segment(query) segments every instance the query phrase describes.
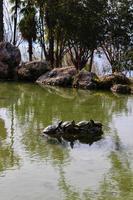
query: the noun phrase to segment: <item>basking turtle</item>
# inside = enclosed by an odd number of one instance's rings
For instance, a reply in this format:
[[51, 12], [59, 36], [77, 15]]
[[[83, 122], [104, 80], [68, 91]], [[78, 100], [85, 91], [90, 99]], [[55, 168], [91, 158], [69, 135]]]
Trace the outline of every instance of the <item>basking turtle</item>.
[[57, 133], [59, 128], [60, 128], [60, 127], [62, 123], [62, 121], [60, 121], [52, 125], [50, 125], [43, 130], [43, 133], [48, 135], [52, 135]]
[[90, 119], [90, 122], [93, 127], [95, 124], [94, 120]]
[[80, 122], [76, 124], [79, 128], [82, 128], [86, 127], [89, 123], [88, 121], [80, 121]]
[[44, 129], [43, 132], [45, 134], [52, 135], [50, 134], [55, 134], [57, 129], [57, 126], [55, 125], [50, 125]]
[[78, 123], [77, 122], [77, 127], [79, 127], [80, 131], [81, 134], [90, 133], [91, 131], [91, 129], [93, 129], [97, 127], [98, 128], [100, 128], [100, 124], [99, 123], [95, 123], [92, 119], [89, 121], [82, 121]]
[[97, 127], [102, 128], [103, 124], [102, 126], [102, 123], [98, 122], [94, 122], [91, 118], [90, 122], [92, 127]]
[[73, 130], [76, 125], [74, 120], [72, 121], [66, 121], [61, 124], [61, 127], [64, 133], [65, 132], [71, 130]]
[[95, 122], [95, 126], [100, 127], [98, 128], [102, 128], [103, 124], [99, 122]]
[[64, 128], [68, 127], [75, 126], [75, 121], [74, 120], [72, 121], [66, 121], [61, 124], [61, 127]]

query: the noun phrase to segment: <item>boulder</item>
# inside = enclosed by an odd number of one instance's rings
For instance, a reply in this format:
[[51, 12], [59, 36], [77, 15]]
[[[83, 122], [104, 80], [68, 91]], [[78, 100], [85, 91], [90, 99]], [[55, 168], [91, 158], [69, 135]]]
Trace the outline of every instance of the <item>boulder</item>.
[[14, 77], [14, 73], [17, 66], [18, 67], [21, 61], [21, 54], [19, 49], [11, 44], [7, 42], [1, 42], [0, 45], [0, 77], [1, 79], [5, 79], [5, 78], [9, 79]]
[[128, 85], [116, 84], [112, 86], [111, 89], [112, 92], [123, 94], [131, 94], [131, 89]]
[[82, 70], [78, 72], [75, 68], [76, 67], [65, 67], [61, 68], [55, 68], [52, 70], [39, 77], [36, 82], [41, 85], [50, 85], [54, 86], [71, 87], [85, 89], [90, 90], [94, 90], [105, 89], [110, 90], [113, 85], [117, 84], [121, 84], [126, 85], [130, 84], [130, 79], [127, 78], [124, 74], [120, 73], [116, 73], [108, 75], [105, 76], [101, 78], [97, 77], [97, 76], [95, 73], [86, 71], [87, 70]]
[[3, 62], [0, 61], [0, 79], [4, 79], [8, 78], [8, 65], [3, 63]]
[[112, 73], [114, 74], [107, 75], [101, 78], [99, 85], [100, 89], [109, 89], [115, 84], [123, 84], [125, 85], [130, 84], [130, 81], [124, 74], [120, 73]]
[[20, 80], [29, 81], [35, 81], [43, 74], [50, 70], [49, 66], [48, 66], [47, 62], [43, 61], [30, 61], [32, 62], [23, 63], [22, 66], [21, 65], [17, 72], [18, 76], [19, 81]]
[[61, 68], [54, 68], [52, 71], [48, 72], [40, 77], [39, 78], [36, 82], [42, 85], [49, 85], [58, 86], [67, 87], [71, 87], [73, 82], [74, 76], [76, 75], [76, 71], [75, 67], [65, 67]]
[[73, 83], [73, 87], [78, 88], [86, 89], [90, 90], [97, 89], [98, 87], [99, 79], [95, 73], [84, 71], [80, 71], [76, 76], [74, 81]]

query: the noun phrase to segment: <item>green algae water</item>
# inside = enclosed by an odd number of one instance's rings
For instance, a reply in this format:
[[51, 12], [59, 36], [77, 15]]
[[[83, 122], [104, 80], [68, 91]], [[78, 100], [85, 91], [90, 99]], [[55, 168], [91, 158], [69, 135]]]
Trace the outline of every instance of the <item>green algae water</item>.
[[[79, 200], [133, 200], [133, 96], [119, 95], [115, 95], [111, 93], [99, 92], [93, 92], [78, 90], [46, 87], [42, 88], [37, 85], [32, 84], [12, 83], [0, 83], [0, 199], [3, 200]], [[70, 147], [69, 143], [59, 143], [42, 137], [41, 134], [44, 127], [60, 119], [63, 120], [73, 120], [77, 121], [93, 119], [104, 123], [104, 137], [91, 145], [80, 143], [78, 141], [74, 144], [74, 148]]]

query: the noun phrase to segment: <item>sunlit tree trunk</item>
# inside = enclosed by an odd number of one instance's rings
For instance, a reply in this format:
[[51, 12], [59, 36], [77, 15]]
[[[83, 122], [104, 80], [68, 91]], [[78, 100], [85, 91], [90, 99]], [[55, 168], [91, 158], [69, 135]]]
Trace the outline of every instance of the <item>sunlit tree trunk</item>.
[[4, 37], [4, 30], [3, 17], [3, 0], [0, 0], [0, 41], [3, 41]]
[[89, 72], [93, 71], [92, 70], [93, 61], [94, 55], [94, 50], [92, 50], [90, 58], [89, 68]]
[[14, 19], [14, 32], [13, 41], [13, 45], [16, 45], [16, 37], [17, 23], [17, 14], [18, 4], [18, 0], [15, 0], [15, 6]]

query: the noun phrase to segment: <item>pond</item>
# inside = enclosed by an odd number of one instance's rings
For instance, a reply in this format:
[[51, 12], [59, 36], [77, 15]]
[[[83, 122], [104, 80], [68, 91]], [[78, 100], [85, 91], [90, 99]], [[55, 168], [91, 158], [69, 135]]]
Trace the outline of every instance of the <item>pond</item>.
[[[0, 194], [1, 200], [52, 200], [132, 200], [133, 196], [133, 106], [133, 96], [115, 95], [109, 92], [92, 92], [81, 90], [68, 89], [47, 87], [43, 88], [35, 84], [19, 83], [3, 83], [0, 83]], [[69, 143], [59, 143], [55, 141], [46, 139], [41, 135], [43, 128], [59, 119], [64, 120], [73, 120], [77, 121], [93, 119], [104, 123], [104, 137], [91, 145], [87, 144], [82, 144], [77, 141], [72, 149]]]

